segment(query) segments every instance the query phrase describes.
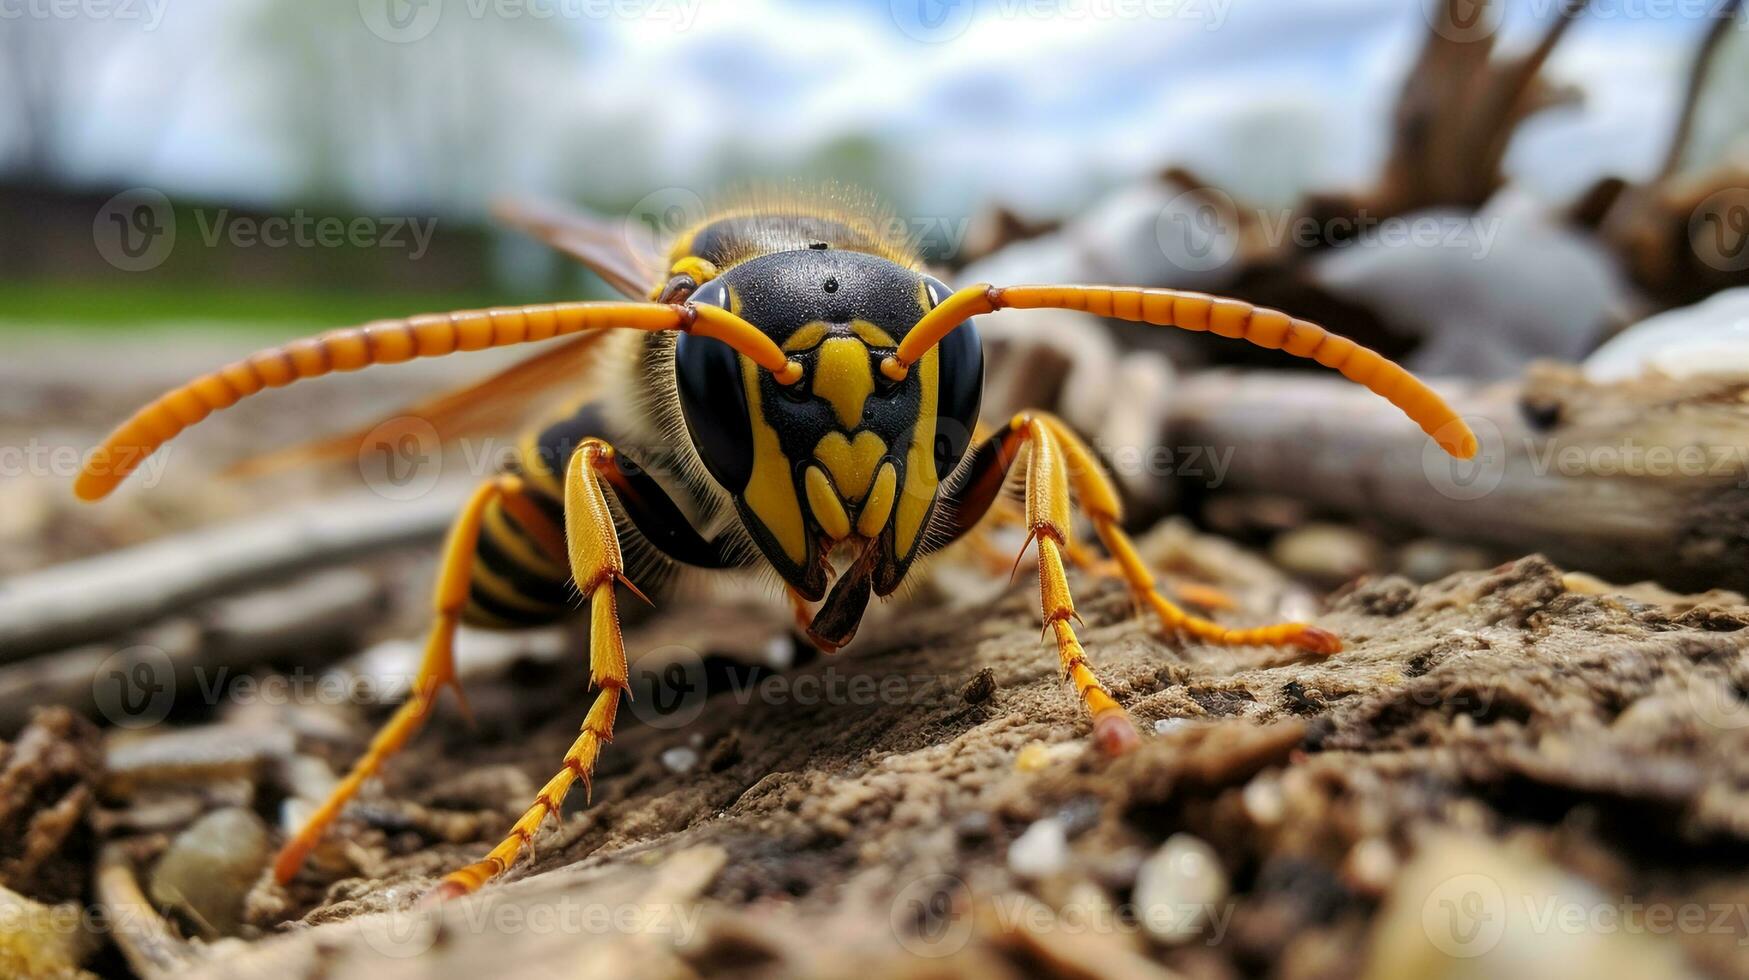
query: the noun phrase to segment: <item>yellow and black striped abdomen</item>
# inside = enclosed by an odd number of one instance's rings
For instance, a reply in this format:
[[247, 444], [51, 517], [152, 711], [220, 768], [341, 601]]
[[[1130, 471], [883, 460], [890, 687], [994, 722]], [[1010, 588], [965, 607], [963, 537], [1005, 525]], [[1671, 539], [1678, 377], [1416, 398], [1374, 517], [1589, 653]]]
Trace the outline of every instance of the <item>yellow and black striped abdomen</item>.
[[[468, 599], [462, 619], [470, 625], [492, 628], [528, 627], [554, 623], [581, 609], [569, 568], [558, 556], [551, 554], [553, 544], [542, 545], [542, 535], [531, 529], [501, 500], [493, 500], [484, 512], [475, 552]], [[511, 471], [522, 478], [523, 498], [547, 521], [550, 530], [564, 528], [563, 467], [579, 435], [568, 430], [576, 427], [576, 415], [525, 434]]]
[[[493, 500], [485, 510], [477, 543], [463, 620], [470, 625], [491, 628], [508, 628], [544, 625], [559, 621], [578, 609], [572, 578], [567, 568], [542, 546], [539, 536], [529, 530], [501, 500]], [[527, 497], [557, 525], [562, 527], [562, 505], [528, 480]]]

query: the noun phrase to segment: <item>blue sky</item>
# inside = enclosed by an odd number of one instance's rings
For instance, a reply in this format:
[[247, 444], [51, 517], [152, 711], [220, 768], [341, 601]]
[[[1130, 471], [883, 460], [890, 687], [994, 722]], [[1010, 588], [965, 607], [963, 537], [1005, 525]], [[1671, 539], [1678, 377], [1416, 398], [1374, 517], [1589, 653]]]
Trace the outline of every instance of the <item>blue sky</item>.
[[[1381, 160], [1392, 98], [1426, 28], [1416, 4], [1399, 0], [966, 0], [619, 0], [644, 16], [604, 16], [591, 0], [430, 0], [442, 14], [427, 37], [395, 44], [369, 32], [362, 9], [385, 0], [326, 0], [325, 12], [264, 32], [281, 0], [161, 0], [161, 20], [149, 30], [124, 22], [89, 25], [97, 70], [81, 86], [63, 170], [75, 182], [158, 186], [174, 194], [287, 202], [309, 187], [313, 143], [338, 143], [338, 178], [352, 197], [379, 206], [472, 210], [496, 189], [629, 199], [662, 185], [706, 189], [735, 167], [778, 172], [844, 139], [873, 140], [915, 210], [962, 213], [995, 198], [1043, 215], [1070, 209], [1121, 182], [1181, 162], [1259, 203], [1289, 201], [1302, 187], [1351, 185], [1366, 180]], [[1654, 164], [1701, 21], [1702, 0], [1597, 0], [1604, 12], [1576, 27], [1549, 70], [1588, 93], [1585, 107], [1551, 113], [1525, 132], [1508, 162], [1527, 185], [1553, 198], [1572, 193], [1603, 173], [1643, 174]], [[1526, 43], [1554, 0], [1517, 0], [1500, 36], [1508, 47]], [[318, 67], [287, 70], [272, 46], [302, 30]], [[555, 19], [531, 16], [537, 8], [569, 11]], [[944, 18], [933, 35], [918, 12]], [[0, 150], [17, 132], [0, 122]]]

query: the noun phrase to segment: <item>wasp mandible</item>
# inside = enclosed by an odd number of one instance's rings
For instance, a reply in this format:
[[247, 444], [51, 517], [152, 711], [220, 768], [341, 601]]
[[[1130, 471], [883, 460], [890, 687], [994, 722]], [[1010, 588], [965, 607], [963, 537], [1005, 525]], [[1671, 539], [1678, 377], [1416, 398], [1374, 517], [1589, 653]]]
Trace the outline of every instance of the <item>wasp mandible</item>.
[[1063, 422], [1042, 410], [1021, 412], [975, 440], [985, 371], [974, 318], [1007, 309], [1060, 308], [1231, 337], [1317, 361], [1389, 400], [1455, 457], [1473, 457], [1476, 437], [1439, 396], [1393, 361], [1306, 321], [1240, 301], [1166, 289], [1115, 286], [975, 284], [955, 291], [933, 276], [879, 211], [838, 200], [789, 196], [723, 209], [684, 228], [660, 261], [636, 254], [598, 218], [526, 208], [500, 208], [502, 218], [585, 263], [628, 298], [624, 301], [567, 302], [418, 316], [340, 329], [256, 353], [166, 393], [121, 424], [89, 459], [74, 489], [86, 501], [105, 497], [141, 460], [190, 425], [263, 390], [326, 374], [453, 353], [568, 338], [484, 382], [432, 403], [436, 417], [488, 401], [517, 399], [542, 386], [589, 383], [598, 396], [522, 438], [515, 461], [471, 494], [446, 539], [435, 589], [433, 623], [413, 690], [338, 787], [277, 856], [274, 874], [286, 883], [347, 801], [424, 723], [443, 688], [458, 687], [452, 649], [458, 624], [504, 629], [551, 623], [587, 607], [593, 703], [560, 768], [498, 846], [440, 882], [438, 897], [467, 894], [509, 869], [576, 782], [589, 782], [628, 683], [617, 592], [660, 594], [678, 569], [765, 570], [782, 582], [810, 639], [828, 652], [851, 640], [872, 595], [891, 596], [923, 556], [962, 537], [990, 513], [1011, 468], [1024, 457], [1024, 526], [1036, 550], [1042, 619], [1102, 748], [1118, 753], [1138, 741], [1132, 721], [1097, 678], [1078, 637], [1064, 562], [1076, 503], [1134, 594], [1169, 631], [1220, 645], [1289, 645], [1324, 654], [1341, 649], [1333, 633], [1302, 622], [1233, 630], [1186, 612], [1163, 596], [1122, 526], [1120, 496], [1092, 449]]

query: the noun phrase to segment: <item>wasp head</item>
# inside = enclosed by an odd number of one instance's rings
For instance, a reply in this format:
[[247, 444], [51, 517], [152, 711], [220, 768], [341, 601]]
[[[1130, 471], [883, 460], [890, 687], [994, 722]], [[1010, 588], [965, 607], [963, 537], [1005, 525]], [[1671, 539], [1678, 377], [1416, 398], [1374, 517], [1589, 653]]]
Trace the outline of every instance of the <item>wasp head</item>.
[[949, 293], [940, 281], [876, 255], [818, 246], [770, 254], [734, 266], [697, 290], [689, 302], [722, 306], [758, 327], [804, 368], [800, 380], [786, 385], [718, 340], [683, 334], [676, 355], [677, 385], [690, 438], [710, 474], [733, 497], [740, 518], [765, 558], [799, 594], [812, 600], [825, 596], [835, 551], [854, 557], [833, 595], [890, 594], [921, 551], [942, 483], [965, 453], [978, 412], [983, 380], [982, 348], [969, 323], [959, 327], [896, 382], [879, 369], [916, 321]]

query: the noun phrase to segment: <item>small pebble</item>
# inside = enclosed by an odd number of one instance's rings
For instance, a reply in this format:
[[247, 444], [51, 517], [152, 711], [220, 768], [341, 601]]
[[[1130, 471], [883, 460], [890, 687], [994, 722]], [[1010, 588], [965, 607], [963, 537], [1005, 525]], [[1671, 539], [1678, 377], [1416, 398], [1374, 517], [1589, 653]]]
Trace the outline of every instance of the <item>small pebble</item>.
[[242, 901], [271, 857], [270, 837], [266, 825], [250, 810], [232, 807], [208, 813], [176, 837], [152, 870], [149, 881], [149, 894], [160, 906], [185, 911], [193, 926], [220, 936], [235, 935], [241, 926]]
[[1010, 871], [1020, 877], [1034, 880], [1048, 877], [1066, 868], [1068, 861], [1068, 842], [1064, 828], [1057, 819], [1047, 818], [1035, 822], [1009, 845], [1007, 860]]
[[1199, 935], [1207, 923], [1221, 912], [1219, 907], [1228, 897], [1228, 881], [1224, 870], [1210, 845], [1193, 835], [1180, 833], [1174, 835], [1139, 868], [1134, 895], [1135, 912], [1144, 928], [1156, 939], [1167, 944], [1183, 943]]
[[685, 746], [677, 746], [663, 751], [660, 756], [660, 761], [671, 773], [682, 774], [689, 772], [697, 765], [699, 758], [698, 750]]
[[1059, 809], [1054, 817], [1062, 826], [1067, 837], [1076, 837], [1098, 824], [1103, 808], [1102, 802], [1094, 797], [1084, 796], [1072, 800]]
[[1492, 564], [1487, 553], [1481, 549], [1433, 539], [1419, 539], [1403, 546], [1397, 553], [1396, 564], [1400, 573], [1418, 583], [1434, 582], [1456, 572], [1487, 569]]
[[796, 646], [792, 637], [786, 632], [770, 637], [761, 652], [765, 665], [775, 671], [785, 671], [794, 666], [796, 659]]
[[710, 747], [703, 759], [708, 771], [719, 772], [728, 768], [740, 759], [740, 741], [738, 731], [730, 730], [718, 738]]
[[1391, 884], [1397, 872], [1398, 864], [1396, 854], [1388, 843], [1378, 837], [1368, 837], [1355, 844], [1346, 857], [1342, 867], [1343, 876], [1348, 884], [1358, 892], [1375, 897], [1383, 894]]
[[994, 672], [992, 668], [986, 667], [979, 671], [965, 687], [962, 692], [962, 699], [969, 704], [980, 704], [989, 700], [994, 694], [997, 688]]
[[1286, 532], [1277, 538], [1270, 549], [1270, 556], [1275, 563], [1292, 574], [1324, 584], [1339, 584], [1380, 567], [1382, 560], [1381, 550], [1376, 540], [1363, 532], [1347, 526], [1312, 522]]
[[1281, 786], [1277, 780], [1268, 776], [1260, 776], [1247, 783], [1242, 792], [1242, 802], [1247, 815], [1260, 827], [1273, 827], [1282, 820], [1285, 813], [1285, 802]]
[[1015, 765], [1019, 771], [1029, 773], [1042, 771], [1060, 759], [1078, 754], [1082, 747], [1077, 743], [1063, 743], [1055, 746], [1047, 745], [1043, 742], [1033, 741], [1024, 746], [1017, 755]]

